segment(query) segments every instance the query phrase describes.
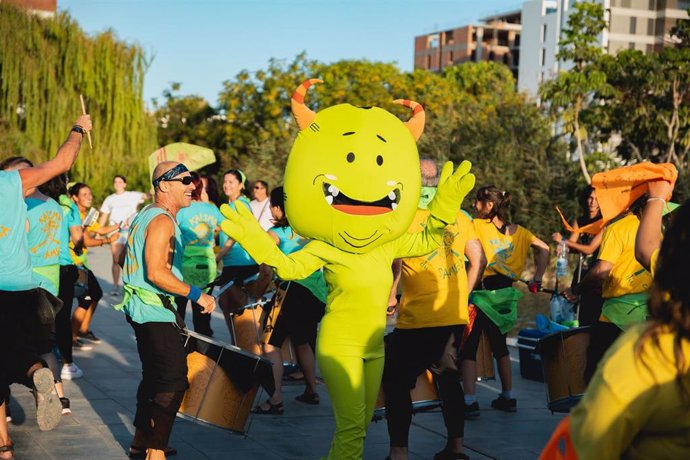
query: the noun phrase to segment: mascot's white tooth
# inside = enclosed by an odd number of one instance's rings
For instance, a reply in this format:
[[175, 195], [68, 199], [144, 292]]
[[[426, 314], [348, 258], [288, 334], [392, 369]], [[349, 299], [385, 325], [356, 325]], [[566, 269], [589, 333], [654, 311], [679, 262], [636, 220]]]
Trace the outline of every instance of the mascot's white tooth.
[[397, 198], [396, 197], [395, 191], [391, 191], [388, 195], [388, 198], [393, 201]]
[[398, 203], [392, 203], [391, 205], [391, 209], [394, 210], [396, 209], [398, 205], [396, 204]]
[[330, 206], [331, 204], [332, 206], [333, 200], [333, 196], [329, 196], [331, 195], [327, 196], [326, 195], [326, 200]]
[[329, 193], [333, 193], [333, 190], [336, 188], [332, 185], [329, 185], [328, 189], [327, 189]]
[[329, 190], [332, 194], [334, 197], [338, 196], [340, 192], [338, 188], [334, 186], [332, 186], [332, 190]]

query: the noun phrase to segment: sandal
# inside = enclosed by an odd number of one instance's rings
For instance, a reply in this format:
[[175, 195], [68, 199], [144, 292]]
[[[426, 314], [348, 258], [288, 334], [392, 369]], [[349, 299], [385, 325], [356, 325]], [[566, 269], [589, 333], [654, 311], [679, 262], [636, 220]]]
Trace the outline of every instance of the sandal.
[[1, 446], [0, 447], [0, 455], [10, 452], [10, 456], [8, 457], [0, 457], [6, 460], [8, 460], [14, 458], [14, 453], [15, 449], [13, 443], [9, 443], [9, 444]]
[[[145, 459], [147, 455], [147, 449], [134, 446], [130, 446], [128, 454], [129, 458], [136, 459]], [[173, 456], [177, 454], [177, 450], [174, 448], [169, 446], [165, 448], [164, 453], [166, 457]]]
[[315, 393], [304, 393], [300, 395], [298, 395], [295, 399], [300, 402], [312, 405], [317, 405], [320, 403], [320, 399], [318, 393], [314, 392]]
[[252, 413], [257, 414], [281, 415], [284, 413], [284, 407], [283, 402], [278, 403], [274, 405], [268, 398], [265, 402], [270, 407], [267, 409], [262, 408], [261, 405], [257, 405], [252, 411]]

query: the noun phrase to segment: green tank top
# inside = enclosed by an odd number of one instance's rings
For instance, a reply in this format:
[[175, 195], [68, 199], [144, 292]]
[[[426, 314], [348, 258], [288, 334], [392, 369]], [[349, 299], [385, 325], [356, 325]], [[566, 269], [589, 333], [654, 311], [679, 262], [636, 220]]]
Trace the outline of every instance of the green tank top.
[[173, 295], [163, 291], [148, 281], [146, 277], [144, 256], [145, 252], [145, 235], [146, 229], [150, 222], [159, 215], [165, 214], [175, 223], [174, 252], [171, 271], [178, 279], [182, 280], [182, 266], [183, 248], [180, 230], [174, 218], [157, 206], [151, 205], [142, 210], [133, 221], [130, 229], [126, 247], [125, 263], [123, 269], [123, 281], [127, 292], [131, 293], [119, 307], [136, 323], [157, 322], [175, 322], [175, 314], [163, 307], [161, 303], [152, 301], [151, 296], [141, 294], [146, 293], [161, 294], [167, 296]]

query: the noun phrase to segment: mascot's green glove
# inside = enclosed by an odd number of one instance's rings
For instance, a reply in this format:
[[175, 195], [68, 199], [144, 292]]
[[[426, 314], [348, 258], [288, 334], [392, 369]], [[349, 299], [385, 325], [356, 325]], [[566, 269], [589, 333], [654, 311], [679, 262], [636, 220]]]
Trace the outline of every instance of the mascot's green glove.
[[453, 163], [449, 161], [445, 163], [442, 169], [436, 193], [434, 197], [427, 207], [432, 216], [447, 224], [455, 222], [457, 213], [466, 195], [473, 189], [475, 182], [475, 176], [469, 172], [471, 168], [471, 162], [464, 160], [453, 173]]
[[221, 229], [231, 238], [241, 245], [258, 264], [262, 263], [276, 251], [280, 251], [274, 240], [268, 234], [260, 225], [256, 218], [252, 215], [251, 211], [244, 206], [237, 206], [237, 210], [233, 210], [228, 204], [223, 204], [220, 208], [221, 212], [226, 219], [220, 223]]

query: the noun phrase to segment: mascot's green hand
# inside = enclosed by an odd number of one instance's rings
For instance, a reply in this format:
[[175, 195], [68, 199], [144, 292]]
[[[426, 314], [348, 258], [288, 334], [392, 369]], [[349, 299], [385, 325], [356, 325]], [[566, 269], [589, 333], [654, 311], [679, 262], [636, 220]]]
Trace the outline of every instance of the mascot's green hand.
[[471, 168], [471, 163], [465, 159], [453, 173], [453, 163], [449, 161], [445, 163], [442, 169], [436, 194], [428, 207], [431, 215], [447, 224], [454, 222], [463, 200], [473, 188], [475, 183], [475, 176], [469, 172]]
[[238, 243], [246, 250], [257, 263], [263, 263], [275, 250], [279, 250], [273, 239], [265, 232], [249, 209], [242, 205], [237, 206], [237, 210], [232, 209], [228, 204], [223, 204], [220, 208], [221, 212], [226, 219], [220, 223], [221, 230]]

